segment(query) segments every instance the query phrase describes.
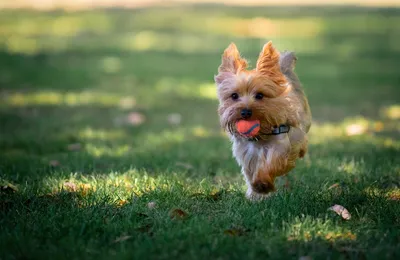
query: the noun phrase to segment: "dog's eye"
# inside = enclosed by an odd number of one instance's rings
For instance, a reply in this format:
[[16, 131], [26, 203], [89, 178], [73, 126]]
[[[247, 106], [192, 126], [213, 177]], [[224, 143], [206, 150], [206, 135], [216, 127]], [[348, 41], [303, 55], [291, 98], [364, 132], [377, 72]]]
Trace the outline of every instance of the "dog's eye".
[[233, 100], [237, 100], [239, 97], [240, 96], [236, 93], [233, 93], [231, 96], [231, 97]]
[[264, 95], [261, 93], [257, 93], [255, 97], [258, 101], [259, 100], [263, 99]]

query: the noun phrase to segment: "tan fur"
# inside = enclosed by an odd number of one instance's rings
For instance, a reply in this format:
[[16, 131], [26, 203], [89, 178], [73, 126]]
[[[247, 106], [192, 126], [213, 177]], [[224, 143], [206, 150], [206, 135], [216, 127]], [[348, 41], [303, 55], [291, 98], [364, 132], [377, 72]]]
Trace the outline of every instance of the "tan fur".
[[[222, 62], [215, 77], [219, 102], [218, 111], [221, 125], [230, 135], [233, 145], [233, 154], [241, 168], [248, 185], [247, 198], [255, 200], [267, 197], [268, 193], [275, 190], [275, 178], [284, 175], [294, 168], [297, 159], [304, 156], [307, 151], [307, 136], [311, 123], [311, 115], [307, 99], [293, 70], [295, 65], [296, 59], [293, 53], [286, 53], [282, 56], [269, 41], [263, 48], [259, 56], [255, 70], [247, 70], [247, 61], [241, 57], [235, 44], [231, 43], [222, 56]], [[257, 142], [251, 141], [239, 134], [235, 128], [235, 123], [242, 119], [240, 113], [242, 109], [252, 109], [252, 116], [248, 120], [259, 120], [261, 125], [260, 131], [256, 138]], [[269, 135], [273, 128], [282, 124], [286, 124], [291, 126], [289, 133], [277, 135]], [[260, 100], [255, 98], [257, 93], [263, 94], [264, 98]], [[232, 93], [237, 93], [240, 98], [236, 100], [232, 99]]]

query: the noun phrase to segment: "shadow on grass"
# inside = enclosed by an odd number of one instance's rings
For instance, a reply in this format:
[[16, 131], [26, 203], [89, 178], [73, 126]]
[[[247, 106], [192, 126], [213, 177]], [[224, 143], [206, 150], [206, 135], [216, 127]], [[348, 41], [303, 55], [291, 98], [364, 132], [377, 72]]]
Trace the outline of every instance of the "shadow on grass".
[[[246, 255], [250, 258], [267, 257], [274, 259], [308, 256], [315, 258], [324, 258], [328, 255], [335, 258], [361, 259], [383, 255], [387, 258], [396, 258], [398, 251], [395, 246], [398, 242], [398, 233], [392, 230], [400, 224], [394, 221], [399, 213], [394, 201], [390, 201], [382, 195], [375, 195], [352, 187], [338, 200], [337, 195], [331, 192], [300, 188], [287, 193], [283, 191], [266, 201], [254, 204], [246, 200], [242, 193], [222, 189], [219, 197], [206, 195], [200, 196], [192, 193], [183, 186], [175, 186], [174, 190], [170, 191], [157, 188], [140, 196], [133, 195], [125, 204], [119, 206], [119, 201], [98, 193], [62, 192], [45, 195], [21, 194], [1, 194], [1, 214], [2, 223], [9, 235], [4, 247], [8, 256], [34, 257], [50, 245], [74, 245], [69, 248], [46, 249], [58, 255], [65, 252], [69, 257], [80, 256], [110, 256], [118, 252], [118, 256], [142, 257], [150, 255], [169, 257], [228, 257], [232, 251], [239, 255]], [[351, 222], [345, 223], [335, 216], [326, 214], [326, 209], [334, 203], [345, 203], [351, 202], [345, 205], [354, 213]], [[179, 208], [187, 212], [179, 219], [171, 219], [171, 210], [175, 208]], [[156, 208], [148, 208], [148, 202], [155, 202]], [[374, 211], [378, 206], [381, 211]], [[166, 251], [165, 248], [175, 248]]]

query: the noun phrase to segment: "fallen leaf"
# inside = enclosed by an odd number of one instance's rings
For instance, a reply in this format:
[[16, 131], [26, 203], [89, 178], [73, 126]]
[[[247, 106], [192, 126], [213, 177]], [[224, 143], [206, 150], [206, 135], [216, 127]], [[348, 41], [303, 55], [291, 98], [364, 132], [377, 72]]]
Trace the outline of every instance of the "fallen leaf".
[[351, 218], [351, 215], [347, 209], [340, 205], [337, 204], [327, 209], [334, 211], [335, 212], [343, 218], [343, 219], [348, 220]]
[[9, 194], [14, 193], [18, 191], [17, 187], [11, 184], [6, 184], [8, 185], [1, 186], [0, 190], [2, 194], [3, 193]]
[[113, 243], [117, 243], [125, 241], [133, 237], [128, 235], [127, 235], [123, 235], [121, 236], [116, 238], [113, 242]]
[[55, 167], [60, 166], [60, 162], [56, 160], [51, 160], [49, 163], [49, 165]]
[[157, 202], [149, 202], [147, 205], [147, 206], [149, 209], [153, 209], [157, 206], [156, 203]]
[[145, 116], [143, 114], [136, 112], [131, 112], [133, 113], [129, 113], [126, 119], [127, 123], [131, 124], [132, 125], [139, 125], [145, 122]]
[[145, 122], [145, 117], [143, 114], [136, 112], [132, 112], [125, 116], [121, 116], [117, 117], [114, 119], [114, 123], [116, 126], [133, 125], [135, 126], [140, 125]]
[[243, 236], [246, 232], [246, 230], [239, 228], [233, 228], [225, 230], [224, 231], [223, 233], [226, 235], [235, 236]]
[[73, 144], [69, 144], [67, 147], [68, 150], [71, 151], [77, 151], [81, 150], [81, 144], [79, 143], [75, 143]]
[[170, 114], [167, 116], [167, 120], [170, 124], [174, 125], [177, 125], [181, 123], [182, 116], [181, 115], [177, 113], [172, 113], [174, 114]]
[[64, 186], [66, 189], [67, 190], [71, 192], [76, 192], [77, 188], [76, 184], [71, 182], [66, 182], [63, 184], [63, 188]]
[[175, 219], [182, 220], [188, 217], [188, 213], [187, 213], [181, 209], [174, 209], [170, 211], [169, 215], [171, 219]]
[[329, 187], [328, 186], [328, 190], [330, 190], [334, 188], [340, 187], [340, 184], [339, 183], [335, 183]]
[[330, 186], [329, 186], [327, 190], [331, 190], [332, 194], [335, 196], [340, 196], [343, 192], [342, 185], [339, 183], [335, 183]]

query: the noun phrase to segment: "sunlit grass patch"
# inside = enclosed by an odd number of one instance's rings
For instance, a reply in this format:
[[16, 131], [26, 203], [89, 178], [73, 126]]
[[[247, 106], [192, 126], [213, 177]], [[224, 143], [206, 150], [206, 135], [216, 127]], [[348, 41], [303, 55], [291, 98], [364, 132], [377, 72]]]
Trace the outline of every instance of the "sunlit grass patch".
[[333, 124], [334, 123], [314, 123], [310, 133], [311, 135], [310, 141], [312, 144], [316, 144], [330, 140], [338, 139], [342, 138], [350, 140], [352, 137], [357, 138], [357, 136], [366, 136], [372, 142], [377, 144], [380, 143], [381, 145], [398, 147], [399, 143], [389, 137], [383, 137], [375, 136], [384, 131], [397, 133], [399, 125], [397, 121], [389, 120], [378, 121], [362, 117], [358, 117], [356, 118], [345, 118], [342, 122]]
[[84, 32], [88, 33], [90, 32], [98, 34], [109, 32], [112, 24], [109, 16], [103, 13], [93, 13], [88, 12], [84, 13], [62, 13], [59, 15], [53, 15], [46, 13], [39, 13], [36, 15], [15, 14], [21, 18], [16, 20], [9, 18], [11, 17], [1, 19], [3, 25], [0, 30], [0, 35], [7, 37], [12, 35], [16, 36], [27, 37], [46, 35], [50, 35], [54, 37], [72, 37]]
[[172, 78], [163, 78], [156, 83], [154, 87], [157, 92], [161, 93], [170, 94], [174, 94], [183, 97], [193, 97], [211, 99], [217, 100], [216, 87], [215, 83], [211, 82], [208, 83], [196, 82], [186, 79], [179, 80]]
[[332, 242], [343, 241], [354, 241], [357, 239], [357, 235], [355, 234], [348, 228], [341, 227], [336, 223], [328, 218], [323, 219], [321, 218], [313, 218], [309, 216], [304, 216], [300, 217], [296, 217], [293, 221], [293, 223], [285, 223], [285, 230], [287, 234], [287, 241], [293, 241], [295, 240], [300, 241], [309, 242], [313, 240], [318, 240], [320, 239]]
[[[391, 105], [393, 106], [389, 106], [382, 109], [382, 114], [383, 116], [393, 120], [400, 120], [400, 105]], [[398, 122], [398, 128], [400, 131], [400, 122]]]
[[110, 130], [100, 129], [96, 129], [89, 127], [86, 128], [81, 130], [78, 134], [79, 138], [83, 140], [101, 140], [106, 141], [111, 140], [109, 141], [116, 140], [120, 140], [128, 137], [127, 136], [126, 134], [123, 130], [119, 129]]
[[2, 105], [14, 106], [19, 107], [25, 106], [40, 105], [62, 105], [74, 107], [74, 106], [93, 105], [93, 104], [105, 106], [124, 106], [124, 102], [128, 97], [112, 93], [107, 93], [95, 91], [72, 92], [65, 92], [53, 91], [47, 90], [49, 91], [39, 91], [27, 93], [21, 92], [7, 93], [1, 97], [3, 101]]
[[[211, 180], [206, 178], [197, 182], [193, 183], [191, 179], [183, 179], [177, 173], [169, 174], [160, 174], [156, 176], [151, 176], [143, 170], [132, 169], [124, 172], [114, 172], [85, 175], [84, 174], [72, 173], [66, 178], [54, 176], [42, 180], [39, 188], [39, 194], [56, 194], [62, 192], [70, 192], [79, 194], [83, 198], [89, 196], [96, 198], [106, 196], [118, 206], [125, 204], [133, 199], [137, 199], [150, 193], [175, 192], [185, 194], [185, 196], [196, 196], [201, 197], [216, 194], [220, 189], [224, 189], [223, 186], [213, 184]], [[239, 188], [230, 185], [228, 189], [236, 189]]]

